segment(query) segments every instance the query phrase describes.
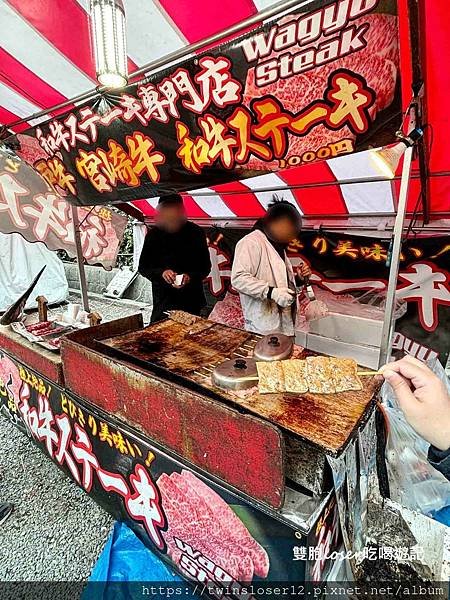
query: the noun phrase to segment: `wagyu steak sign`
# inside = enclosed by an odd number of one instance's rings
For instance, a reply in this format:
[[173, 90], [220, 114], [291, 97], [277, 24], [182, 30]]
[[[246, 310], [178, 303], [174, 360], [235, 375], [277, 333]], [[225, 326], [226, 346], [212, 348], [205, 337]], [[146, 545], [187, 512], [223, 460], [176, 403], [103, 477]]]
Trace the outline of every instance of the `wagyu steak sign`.
[[[325, 64], [363, 49], [367, 46], [366, 33], [370, 26], [368, 22], [356, 23], [357, 19], [370, 12], [377, 6], [379, 0], [341, 0], [305, 16], [291, 15], [285, 22], [272, 26], [267, 32], [263, 31], [243, 42], [243, 49], [248, 62], [260, 61], [255, 70], [255, 84], [260, 87]], [[271, 59], [272, 53], [283, 53]], [[314, 45], [319, 39], [319, 44]]]
[[338, 0], [310, 12], [290, 13], [233, 42], [225, 44], [128, 87], [118, 95], [105, 95], [29, 131], [35, 151], [34, 166], [53, 187], [84, 204], [95, 204], [155, 196], [168, 191], [183, 191], [253, 175], [255, 170], [268, 171], [334, 157], [363, 147], [379, 145], [390, 139], [400, 113], [398, 90], [398, 44], [396, 6], [394, 0]]

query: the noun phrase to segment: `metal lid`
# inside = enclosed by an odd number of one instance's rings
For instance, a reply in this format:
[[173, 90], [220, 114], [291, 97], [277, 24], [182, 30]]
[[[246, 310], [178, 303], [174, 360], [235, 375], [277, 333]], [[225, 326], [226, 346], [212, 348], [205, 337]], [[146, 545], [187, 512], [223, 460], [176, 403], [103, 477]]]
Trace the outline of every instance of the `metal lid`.
[[291, 356], [293, 349], [293, 339], [283, 334], [272, 334], [262, 337], [256, 344], [254, 350], [254, 359], [261, 361], [270, 361], [287, 359]]
[[240, 390], [249, 388], [256, 385], [258, 378], [255, 359], [250, 358], [235, 358], [223, 362], [213, 369], [212, 380], [215, 385], [224, 389]]

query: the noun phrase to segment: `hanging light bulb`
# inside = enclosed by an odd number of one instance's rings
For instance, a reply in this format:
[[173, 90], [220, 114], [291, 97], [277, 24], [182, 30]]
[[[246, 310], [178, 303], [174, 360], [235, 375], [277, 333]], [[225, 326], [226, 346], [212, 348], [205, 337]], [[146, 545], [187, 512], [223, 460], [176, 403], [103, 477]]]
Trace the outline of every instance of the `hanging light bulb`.
[[371, 150], [371, 157], [381, 174], [387, 178], [392, 179], [394, 178], [401, 158], [403, 155], [407, 147], [403, 142], [399, 142], [387, 147]]
[[395, 144], [382, 148], [371, 150], [371, 158], [379, 170], [386, 178], [393, 179], [395, 176], [400, 160], [407, 148], [413, 145], [423, 136], [423, 129], [416, 128], [406, 136], [398, 134], [400, 141]]
[[95, 54], [97, 78], [100, 84], [109, 88], [118, 88], [126, 86], [128, 77], [127, 68], [126, 34], [125, 23], [125, 12], [122, 0], [91, 0], [90, 10], [91, 14], [91, 25]]

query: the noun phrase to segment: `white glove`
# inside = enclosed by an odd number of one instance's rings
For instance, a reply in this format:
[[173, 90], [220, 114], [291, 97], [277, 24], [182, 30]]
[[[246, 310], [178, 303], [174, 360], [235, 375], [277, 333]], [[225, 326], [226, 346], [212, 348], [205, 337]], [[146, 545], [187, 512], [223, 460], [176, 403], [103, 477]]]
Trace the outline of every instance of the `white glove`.
[[289, 288], [285, 287], [281, 287], [279, 288], [274, 288], [272, 291], [271, 297], [279, 306], [284, 308], [289, 306], [293, 303], [295, 299], [295, 295], [293, 291]]

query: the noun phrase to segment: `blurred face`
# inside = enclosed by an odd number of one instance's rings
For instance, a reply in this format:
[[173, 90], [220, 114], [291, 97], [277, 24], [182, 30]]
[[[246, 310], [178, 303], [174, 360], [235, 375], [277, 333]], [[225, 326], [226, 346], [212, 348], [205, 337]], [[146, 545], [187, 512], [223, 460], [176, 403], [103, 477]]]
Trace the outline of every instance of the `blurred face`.
[[180, 230], [186, 222], [186, 215], [184, 207], [181, 203], [180, 205], [168, 205], [159, 207], [156, 218], [156, 223], [158, 227], [170, 233], [174, 233]]
[[268, 226], [268, 232], [270, 236], [274, 241], [285, 244], [289, 243], [297, 237], [299, 233], [299, 229], [292, 221], [292, 220], [286, 217], [281, 217], [271, 222]]

